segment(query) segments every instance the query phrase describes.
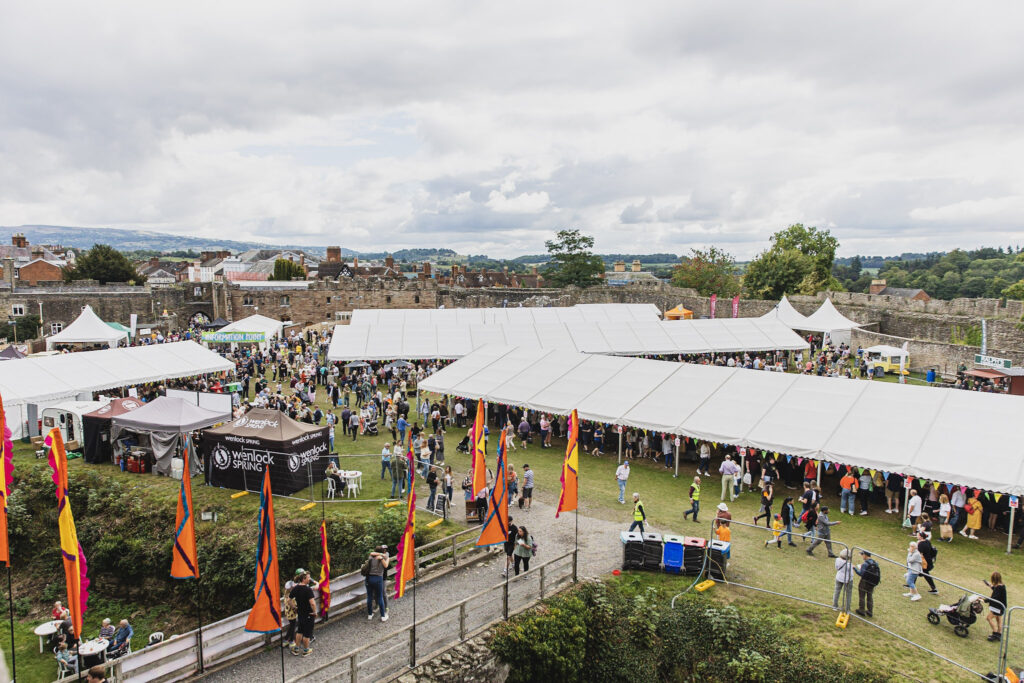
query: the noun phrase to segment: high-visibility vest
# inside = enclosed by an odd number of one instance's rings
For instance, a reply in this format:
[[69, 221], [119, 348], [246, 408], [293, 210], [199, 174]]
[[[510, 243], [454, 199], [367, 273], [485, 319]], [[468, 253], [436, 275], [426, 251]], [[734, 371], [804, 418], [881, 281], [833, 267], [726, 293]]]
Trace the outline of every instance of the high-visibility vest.
[[642, 502], [638, 500], [634, 505], [634, 511], [633, 515], [635, 521], [644, 521], [644, 515], [641, 510]]
[[699, 501], [700, 497], [700, 484], [693, 484], [693, 489], [692, 500]]

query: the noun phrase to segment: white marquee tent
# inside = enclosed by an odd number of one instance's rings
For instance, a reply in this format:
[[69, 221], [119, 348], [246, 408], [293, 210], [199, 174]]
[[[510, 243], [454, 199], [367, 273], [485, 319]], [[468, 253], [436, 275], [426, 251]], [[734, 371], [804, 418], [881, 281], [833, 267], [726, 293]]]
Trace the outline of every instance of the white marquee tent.
[[[1024, 422], [1018, 419], [1024, 405], [1022, 397], [894, 384], [586, 354], [565, 350], [489, 345], [420, 382], [420, 390], [513, 405], [564, 415], [577, 408], [581, 418], [678, 434], [711, 441], [896, 473], [1016, 495], [1024, 495]], [[985, 467], [979, 467], [975, 455], [985, 456]]]
[[[636, 355], [785, 350], [805, 350], [809, 345], [789, 328], [777, 321], [745, 318], [702, 320], [634, 322], [611, 324], [588, 321], [539, 323], [526, 321], [492, 323], [442, 322], [406, 317], [399, 325], [383, 324], [373, 325], [357, 324], [336, 326], [328, 353], [328, 359], [332, 361], [411, 359], [458, 359], [485, 345], [495, 343], [528, 347], [553, 348], [600, 354]], [[462, 313], [467, 309], [457, 309], [447, 313]], [[511, 310], [553, 310], [540, 308]]]
[[407, 328], [411, 326], [473, 324], [516, 323], [522, 324], [585, 323], [653, 322], [660, 320], [660, 311], [652, 304], [581, 304], [571, 307], [524, 307], [433, 309], [358, 309], [353, 312], [350, 324], [354, 326], [381, 326], [391, 328]]
[[283, 329], [283, 322], [259, 314], [255, 314], [231, 323], [219, 329], [218, 332], [263, 332], [268, 340], [281, 337]]
[[91, 306], [86, 305], [77, 319], [60, 332], [46, 338], [46, 346], [48, 350], [59, 344], [75, 344], [79, 343], [94, 344], [105, 344], [114, 349], [120, 340], [127, 340], [129, 334], [125, 331], [115, 329], [105, 323], [93, 310]]
[[805, 327], [799, 328], [811, 331], [823, 332], [848, 331], [860, 325], [842, 315], [835, 307], [830, 299], [826, 299], [816, 312], [806, 318]]
[[18, 438], [22, 435], [28, 415], [27, 405], [35, 405], [40, 408], [69, 399], [90, 400], [92, 393], [130, 385], [232, 370], [233, 363], [192, 341], [183, 341], [137, 347], [120, 348], [22, 359], [15, 363], [5, 363], [0, 374], [0, 391], [14, 437]]
[[807, 317], [799, 313], [792, 305], [784, 295], [778, 304], [770, 311], [759, 318], [762, 319], [775, 319], [792, 329], [797, 329], [801, 330], [806, 329]]

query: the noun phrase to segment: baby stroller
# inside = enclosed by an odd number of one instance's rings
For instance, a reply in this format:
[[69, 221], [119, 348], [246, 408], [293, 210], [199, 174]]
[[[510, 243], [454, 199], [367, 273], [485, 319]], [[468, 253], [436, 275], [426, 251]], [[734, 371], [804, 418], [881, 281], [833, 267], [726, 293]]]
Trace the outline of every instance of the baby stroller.
[[374, 436], [378, 436], [378, 422], [376, 418], [368, 418], [365, 423], [364, 428], [364, 435]]
[[469, 453], [470, 438], [467, 434], [457, 446], [456, 449], [459, 452], [465, 453]]
[[929, 622], [934, 625], [938, 625], [941, 621], [942, 616], [946, 617], [947, 621], [953, 626], [955, 635], [965, 638], [969, 635], [968, 628], [977, 621], [977, 615], [983, 611], [984, 598], [977, 595], [964, 594], [955, 605], [941, 605], [937, 608], [930, 608], [927, 617]]

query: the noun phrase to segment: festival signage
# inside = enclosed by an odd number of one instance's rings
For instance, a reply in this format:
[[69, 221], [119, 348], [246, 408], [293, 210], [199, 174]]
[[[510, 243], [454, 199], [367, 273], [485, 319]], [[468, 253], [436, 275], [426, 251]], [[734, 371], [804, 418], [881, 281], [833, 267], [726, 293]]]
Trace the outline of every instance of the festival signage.
[[329, 452], [328, 428], [298, 423], [279, 411], [255, 409], [230, 423], [218, 428], [203, 431], [202, 445], [207, 481], [212, 485], [241, 490], [255, 490], [259, 484], [263, 470], [268, 467], [271, 472], [272, 490], [275, 495], [289, 495], [310, 485], [310, 472], [314, 484], [323, 479]]
[[1012, 361], [1009, 359], [1001, 358], [980, 354], [975, 354], [975, 364], [982, 365], [990, 367], [1007, 369], [1012, 367]]
[[263, 332], [245, 331], [204, 331], [202, 334], [202, 341], [213, 343], [257, 343], [266, 341], [266, 334]]

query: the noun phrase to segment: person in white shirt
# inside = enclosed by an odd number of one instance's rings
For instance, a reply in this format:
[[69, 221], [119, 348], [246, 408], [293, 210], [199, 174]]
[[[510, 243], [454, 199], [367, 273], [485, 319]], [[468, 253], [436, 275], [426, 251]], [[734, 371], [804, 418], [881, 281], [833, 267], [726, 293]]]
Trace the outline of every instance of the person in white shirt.
[[918, 522], [918, 518], [921, 514], [922, 510], [922, 500], [917, 491], [915, 490], [911, 490], [908, 505], [908, 516], [911, 522], [912, 526], [916, 526]]
[[720, 469], [720, 474], [722, 474], [722, 481], [721, 500], [724, 502], [727, 491], [730, 497], [730, 502], [736, 500], [735, 487], [735, 477], [740, 471], [740, 467], [732, 459], [731, 454], [726, 454]]
[[630, 471], [629, 466], [629, 461], [625, 460], [616, 470], [615, 475], [620, 490], [618, 502], [621, 504], [625, 504], [624, 494]]

